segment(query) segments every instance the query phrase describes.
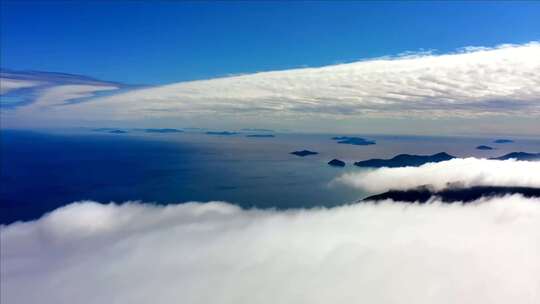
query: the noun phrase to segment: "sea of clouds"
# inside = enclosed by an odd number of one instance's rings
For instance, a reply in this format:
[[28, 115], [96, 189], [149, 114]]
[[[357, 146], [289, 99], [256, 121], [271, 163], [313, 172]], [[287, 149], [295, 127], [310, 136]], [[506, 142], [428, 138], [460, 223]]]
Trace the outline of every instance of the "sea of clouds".
[[436, 163], [428, 163], [419, 167], [380, 168], [372, 170], [366, 170], [345, 174], [335, 179], [332, 183], [341, 183], [375, 193], [391, 190], [405, 190], [427, 185], [431, 186], [435, 190], [441, 190], [448, 187], [499, 186], [534, 187], [540, 187], [540, 161], [520, 161], [513, 159], [502, 161], [498, 160], [471, 158], [457, 159]]
[[[428, 204], [405, 204], [391, 201], [360, 203], [331, 208], [287, 210], [246, 210], [224, 202], [191, 203], [163, 206], [133, 202], [121, 204], [105, 204], [89, 201], [75, 203], [56, 210], [35, 221], [1, 226], [1, 302], [6, 304], [37, 303], [327, 303], [540, 303], [540, 200], [515, 195], [481, 199], [470, 204], [445, 204], [435, 201]], [[438, 166], [459, 167], [459, 162], [468, 162], [469, 171], [480, 171], [495, 181], [497, 176], [514, 173], [505, 170], [508, 163], [517, 171], [507, 183], [519, 179], [521, 161], [501, 161], [495, 163], [468, 159], [449, 161]], [[422, 176], [434, 165], [426, 165], [408, 172], [408, 178], [424, 183]], [[391, 181], [393, 171], [404, 182], [407, 178], [390, 169], [378, 169], [369, 174], [386, 174]], [[454, 178], [442, 179], [441, 175], [455, 176], [448, 170], [432, 169], [443, 183]], [[538, 175], [532, 174], [522, 178], [538, 182]], [[538, 163], [528, 162], [529, 170], [533, 172]], [[472, 178], [462, 171], [465, 182]], [[483, 171], [494, 166], [500, 170]]]
[[378, 204], [358, 204], [329, 209], [282, 211], [244, 210], [226, 203], [192, 203], [163, 207], [134, 203], [120, 205], [83, 202], [66, 206], [34, 222], [13, 224], [2, 228], [1, 303], [359, 303], [540, 303], [540, 200], [510, 196], [481, 201], [468, 205], [435, 203], [424, 205], [409, 205], [386, 202]]

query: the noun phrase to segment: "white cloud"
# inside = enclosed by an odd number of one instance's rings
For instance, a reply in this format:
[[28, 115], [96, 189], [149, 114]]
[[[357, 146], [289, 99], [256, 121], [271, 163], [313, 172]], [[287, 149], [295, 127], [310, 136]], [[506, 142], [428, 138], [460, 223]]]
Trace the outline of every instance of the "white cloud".
[[268, 72], [200, 81], [186, 82], [139, 90], [98, 99], [94, 102], [76, 106], [81, 111], [99, 113], [105, 107], [113, 119], [131, 119], [143, 117], [182, 117], [199, 114], [228, 115], [241, 115], [253, 114], [287, 116], [350, 116], [373, 117], [383, 116], [396, 117], [424, 116], [451, 117], [475, 116], [488, 114], [509, 115], [525, 114], [530, 116], [540, 114], [540, 43], [530, 43], [523, 45], [506, 45], [491, 49], [477, 48], [446, 55], [423, 55], [394, 58], [382, 58], [318, 68], [307, 68]]
[[540, 162], [508, 160], [496, 160], [468, 158], [464, 159], [457, 159], [436, 163], [430, 163], [417, 167], [380, 168], [376, 169], [368, 169], [357, 172], [344, 174], [333, 181], [346, 184], [372, 192], [383, 192], [389, 190], [403, 190], [410, 189], [425, 185], [430, 185], [436, 190], [444, 189], [450, 184], [458, 183], [464, 187], [479, 186], [509, 186], [540, 187]]
[[[198, 81], [184, 82], [156, 87], [143, 88], [90, 99], [85, 102], [52, 107], [44, 107], [30, 113], [23, 108], [3, 111], [3, 125], [15, 127], [69, 126], [115, 124], [138, 126], [146, 124], [178, 127], [185, 125], [213, 128], [241, 128], [259, 125], [269, 128], [321, 132], [427, 134], [506, 134], [537, 135], [540, 129], [536, 121], [540, 116], [540, 42], [518, 45], [504, 45], [493, 48], [478, 47], [461, 49], [454, 53], [437, 56], [430, 52], [396, 57], [385, 57], [316, 68], [304, 68], [248, 74]], [[54, 84], [118, 85], [80, 76], [49, 73], [42, 73], [27, 79], [51, 79]], [[40, 100], [47, 91], [41, 91], [34, 94]], [[70, 96], [62, 96], [58, 90], [58, 100], [67, 100]], [[10, 71], [10, 77], [16, 74]]]
[[35, 87], [41, 84], [40, 82], [25, 80], [12, 79], [0, 77], [0, 95], [2, 95], [15, 90], [23, 88]]
[[[72, 84], [65, 84], [48, 87], [40, 89], [39, 93], [34, 101], [25, 105], [19, 106], [12, 111], [5, 111], [3, 121], [9, 125], [14, 125], [19, 128], [22, 125], [17, 121], [23, 121], [22, 126], [28, 126], [28, 122], [34, 123], [42, 120], [47, 127], [54, 126], [55, 117], [64, 117], [65, 113], [63, 107], [67, 106], [69, 103], [76, 102], [84, 98], [89, 98], [100, 92], [115, 90], [119, 88], [117, 86], [109, 85]], [[84, 116], [80, 117], [75, 116], [69, 118], [81, 120], [84, 119]], [[14, 124], [12, 121], [16, 121]]]
[[31, 102], [17, 108], [19, 109], [24, 108], [25, 110], [34, 106], [42, 110], [53, 109], [49, 106], [63, 105], [67, 101], [76, 99], [94, 96], [94, 92], [118, 89], [124, 85], [117, 83], [97, 80], [93, 78], [80, 75], [49, 72], [1, 70], [0, 75], [1, 88], [0, 95], [23, 88], [27, 88], [31, 89], [23, 92], [12, 92]]
[[60, 85], [45, 89], [41, 93], [35, 101], [27, 106], [21, 107], [21, 109], [43, 109], [51, 106], [64, 105], [68, 101], [93, 96], [96, 92], [119, 89], [117, 86], [107, 85], [98, 85], [76, 84], [70, 84], [68, 85]]
[[539, 303], [540, 296], [540, 200], [509, 196], [467, 205], [437, 203], [421, 205], [382, 203], [377, 205], [366, 203], [326, 209], [278, 211], [246, 210], [224, 203], [192, 203], [163, 207], [133, 203], [121, 205], [103, 205], [91, 202], [73, 204], [59, 209], [37, 221], [1, 226], [1, 303], [26, 303], [212, 303], [453, 303]]

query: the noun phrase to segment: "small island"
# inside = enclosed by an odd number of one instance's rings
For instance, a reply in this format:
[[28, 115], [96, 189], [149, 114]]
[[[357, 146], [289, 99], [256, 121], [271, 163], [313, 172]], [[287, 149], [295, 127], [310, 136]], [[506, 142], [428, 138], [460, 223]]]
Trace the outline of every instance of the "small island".
[[359, 145], [372, 145], [376, 144], [376, 142], [371, 140], [367, 140], [363, 138], [357, 137], [339, 136], [341, 137], [334, 137], [331, 139], [337, 141], [338, 144], [342, 144]]
[[531, 161], [540, 160], [540, 153], [536, 153], [518, 152], [513, 152], [502, 156], [494, 158], [490, 158], [496, 160], [503, 160], [514, 159], [524, 161]]
[[501, 144], [509, 143], [513, 143], [515, 141], [508, 139], [498, 139], [494, 141], [494, 143]]
[[455, 158], [455, 157], [444, 152], [441, 152], [436, 154], [430, 155], [417, 155], [401, 154], [394, 157], [390, 159], [372, 159], [363, 161], [355, 162], [354, 165], [361, 167], [373, 167], [377, 168], [384, 167], [403, 167], [410, 166], [417, 167], [422, 165], [428, 163], [440, 162], [449, 160]]
[[128, 132], [121, 129], [115, 128], [109, 128], [105, 127], [103, 128], [98, 128], [92, 129], [92, 131], [97, 132], [104, 132], [108, 133], [119, 134], [128, 133]]
[[289, 153], [291, 154], [302, 157], [308, 156], [311, 155], [315, 155], [319, 153], [317, 152], [306, 150], [302, 150], [300, 151], [296, 151]]
[[246, 135], [246, 137], [257, 138], [272, 138], [276, 136], [272, 134], [249, 134], [251, 135]]
[[145, 132], [150, 133], [182, 133], [183, 131], [178, 129], [170, 128], [156, 128], [158, 129], [153, 128], [149, 128], [147, 129], [143, 129]]
[[108, 131], [108, 133], [117, 134], [124, 134], [129, 132], [123, 130], [117, 129], [113, 130]]
[[476, 149], [479, 150], [493, 150], [493, 148], [489, 146], [485, 145], [479, 145], [481, 146], [477, 146]]
[[241, 129], [241, 131], [252, 132], [273, 132], [275, 131], [270, 129], [256, 128], [245, 128]]
[[468, 188], [450, 188], [438, 191], [434, 191], [427, 186], [424, 186], [408, 190], [392, 190], [362, 199], [361, 202], [371, 201], [392, 200], [397, 202], [420, 203], [426, 203], [435, 197], [441, 201], [447, 203], [459, 202], [466, 203], [474, 201], [484, 197], [484, 198], [508, 195], [519, 194], [525, 197], [540, 197], [540, 188], [522, 187], [492, 186], [476, 186]]
[[204, 134], [211, 135], [229, 136], [238, 134], [237, 132], [223, 131], [208, 131]]
[[345, 167], [346, 163], [338, 159], [332, 159], [332, 160], [328, 162], [328, 165], [336, 167]]

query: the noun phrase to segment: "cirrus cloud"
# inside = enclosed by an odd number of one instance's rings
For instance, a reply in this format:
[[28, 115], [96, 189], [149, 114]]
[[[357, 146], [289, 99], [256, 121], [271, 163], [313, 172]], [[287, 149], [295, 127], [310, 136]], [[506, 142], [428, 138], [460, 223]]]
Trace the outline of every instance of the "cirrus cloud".
[[39, 82], [26, 80], [14, 79], [0, 77], [0, 95], [7, 94], [8, 92], [20, 89], [33, 87], [38, 86], [42, 83]]
[[0, 72], [0, 85], [1, 83], [0, 95], [11, 97], [21, 97], [22, 102], [12, 104], [11, 107], [16, 109], [16, 115], [21, 116], [28, 115], [27, 110], [37, 110], [37, 112], [30, 114], [37, 118], [54, 109], [54, 106], [69, 104], [69, 102], [83, 98], [94, 96], [96, 92], [119, 89], [125, 85], [113, 82], [102, 81], [89, 77], [78, 75], [61, 73], [30, 71], [15, 71], [2, 69]]

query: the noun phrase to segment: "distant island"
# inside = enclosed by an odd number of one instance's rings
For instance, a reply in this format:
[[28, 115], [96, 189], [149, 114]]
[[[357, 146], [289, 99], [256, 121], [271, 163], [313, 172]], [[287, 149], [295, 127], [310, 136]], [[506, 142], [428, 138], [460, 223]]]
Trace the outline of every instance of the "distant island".
[[121, 134], [128, 133], [128, 131], [121, 130], [119, 129], [114, 129], [116, 130], [112, 130], [108, 131], [108, 133], [117, 134]]
[[198, 131], [205, 130], [204, 128], [194, 127], [184, 127], [181, 129], [189, 131]]
[[319, 153], [317, 152], [306, 150], [302, 150], [300, 151], [296, 151], [289, 153], [291, 154], [302, 157], [308, 156], [311, 155], [315, 155]]
[[518, 152], [513, 152], [499, 157], [493, 158], [490, 159], [499, 160], [506, 160], [511, 159], [522, 160], [527, 161], [540, 160], [540, 153], [536, 153]]
[[272, 138], [276, 136], [272, 134], [249, 134], [251, 135], [246, 135], [246, 137], [261, 138]]
[[182, 130], [171, 128], [156, 128], [158, 129], [152, 128], [147, 128], [149, 129], [144, 129], [142, 130], [148, 133], [179, 133], [183, 132]]
[[512, 143], [515, 141], [508, 139], [496, 139], [498, 140], [494, 140], [494, 143], [502, 144], [507, 143]]
[[[411, 166], [416, 167], [427, 163], [440, 162], [449, 160], [455, 158], [455, 157], [444, 152], [441, 152], [433, 155], [417, 155], [401, 154], [389, 159], [371, 159], [363, 161], [355, 162], [354, 165], [360, 167], [372, 167], [376, 168], [385, 167], [400, 167]], [[513, 159], [525, 161], [529, 161], [540, 160], [540, 153], [513, 152], [499, 157], [489, 158], [493, 160], [504, 160]]]
[[481, 146], [477, 146], [476, 149], [481, 150], [493, 150], [493, 148], [489, 146], [483, 145], [479, 145]]
[[414, 202], [423, 203], [428, 202], [430, 199], [435, 198], [447, 203], [458, 202], [463, 202], [465, 203], [474, 201], [483, 197], [488, 197], [501, 196], [513, 194], [520, 194], [526, 197], [540, 197], [540, 188], [522, 187], [490, 186], [478, 186], [467, 188], [451, 188], [439, 191], [432, 191], [426, 186], [408, 190], [391, 190], [384, 193], [375, 195], [362, 199], [363, 202], [368, 201], [377, 201], [390, 199], [396, 201], [414, 203]]
[[254, 132], [273, 132], [275, 131], [270, 129], [254, 128], [245, 128], [241, 129], [241, 131]]
[[354, 165], [361, 167], [374, 167], [378, 168], [383, 167], [399, 167], [412, 166], [416, 167], [427, 163], [440, 162], [449, 160], [455, 158], [455, 157], [444, 152], [441, 152], [436, 154], [430, 155], [417, 155], [401, 154], [394, 157], [390, 159], [372, 159], [363, 161], [355, 162]]
[[218, 135], [227, 136], [239, 134], [237, 132], [223, 131], [207, 131], [206, 134], [209, 135]]
[[94, 128], [96, 129], [92, 129], [92, 131], [97, 132], [103, 132], [115, 134], [121, 134], [128, 133], [128, 131], [123, 130], [115, 128]]
[[342, 161], [337, 159], [334, 159], [330, 161], [329, 160], [328, 165], [338, 167], [344, 167], [346, 165], [345, 162]]
[[92, 131], [96, 132], [100, 132], [117, 133], [126, 133], [128, 132], [121, 129], [115, 128], [104, 127], [102, 128], [96, 128], [92, 129]]
[[363, 138], [357, 137], [339, 136], [341, 137], [332, 137], [332, 141], [333, 140], [337, 141], [338, 144], [342, 144], [361, 145], [372, 145], [376, 144], [376, 142], [371, 140], [367, 140]]

